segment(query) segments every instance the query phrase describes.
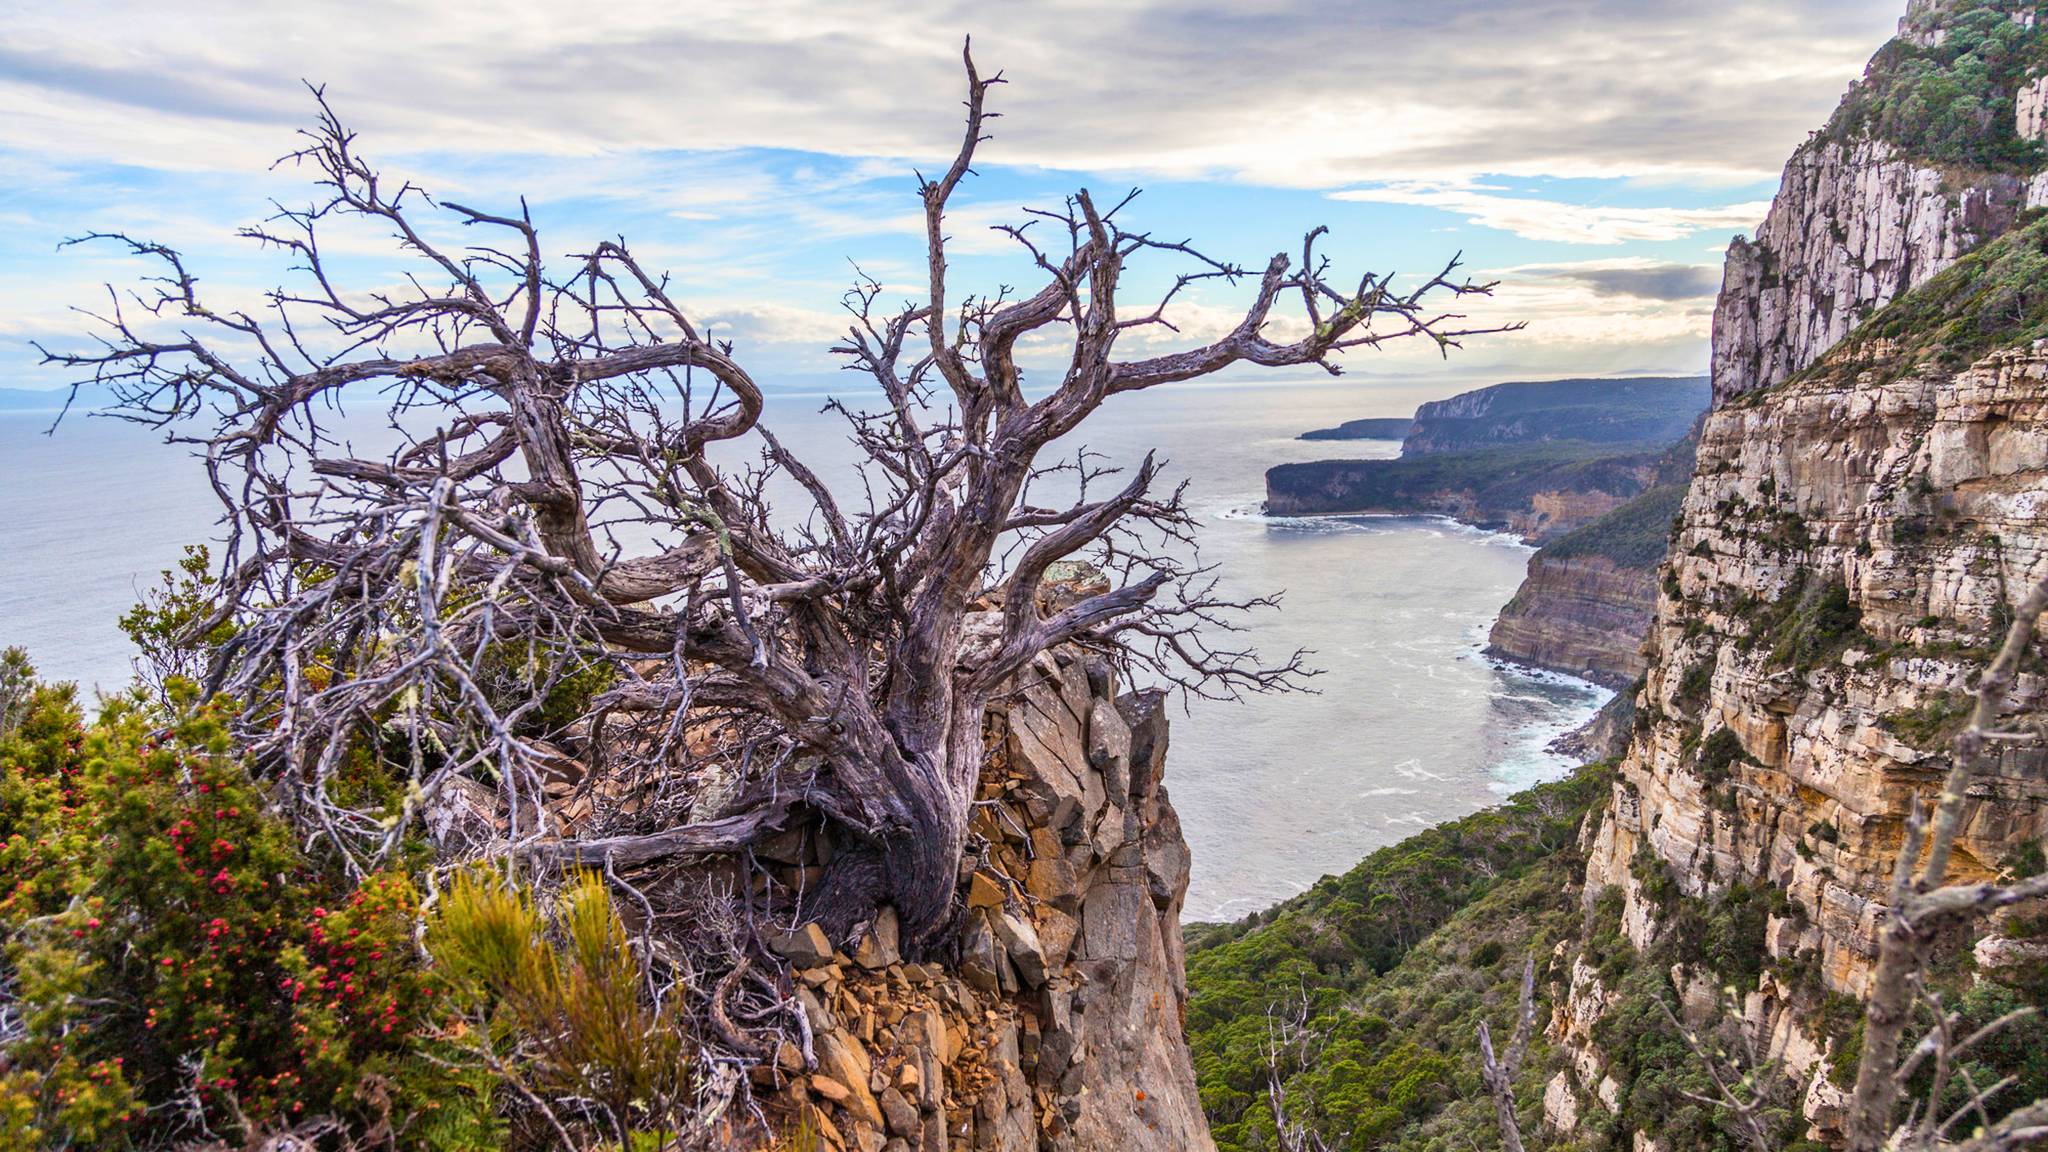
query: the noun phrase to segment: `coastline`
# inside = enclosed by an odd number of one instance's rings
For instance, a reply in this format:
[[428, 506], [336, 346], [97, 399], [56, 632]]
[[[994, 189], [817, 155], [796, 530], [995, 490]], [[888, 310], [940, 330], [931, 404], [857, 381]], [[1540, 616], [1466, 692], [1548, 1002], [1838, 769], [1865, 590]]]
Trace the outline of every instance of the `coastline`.
[[[1495, 736], [1504, 737], [1482, 766], [1482, 787], [1464, 794], [1465, 802], [1448, 809], [1438, 806], [1427, 819], [1401, 802], [1400, 797], [1458, 790], [1462, 780], [1417, 756], [1392, 764], [1386, 779], [1361, 779], [1350, 800], [1369, 802], [1373, 828], [1398, 832], [1385, 842], [1361, 844], [1354, 855], [1322, 875], [1340, 875], [1381, 847], [1399, 843], [1427, 830], [1489, 808], [1529, 788], [1568, 777], [1583, 761], [1555, 750], [1558, 741], [1592, 721], [1616, 694], [1611, 689], [1572, 674], [1527, 665], [1486, 652], [1488, 633], [1512, 595], [1503, 596], [1484, 617], [1464, 624], [1453, 661], [1491, 672], [1486, 705], [1497, 720]], [[1468, 523], [1443, 514], [1379, 513], [1338, 513], [1274, 516], [1264, 512], [1261, 500], [1247, 498], [1210, 511], [1214, 518], [1334, 536], [1340, 534], [1395, 535], [1411, 531], [1458, 538], [1526, 558], [1538, 549], [1513, 533]], [[1229, 923], [1280, 904], [1312, 888], [1323, 876], [1289, 879], [1283, 893], [1235, 896], [1215, 902], [1192, 902], [1183, 911], [1183, 923]], [[1310, 828], [1305, 834], [1334, 832]]]

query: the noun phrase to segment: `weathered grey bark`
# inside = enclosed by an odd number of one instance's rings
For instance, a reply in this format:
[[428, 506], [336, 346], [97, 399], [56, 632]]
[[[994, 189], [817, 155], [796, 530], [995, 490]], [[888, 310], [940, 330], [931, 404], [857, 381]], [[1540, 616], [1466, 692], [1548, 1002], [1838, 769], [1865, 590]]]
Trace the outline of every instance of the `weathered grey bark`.
[[1534, 955], [1526, 959], [1519, 993], [1516, 1026], [1506, 1053], [1497, 1059], [1487, 1022], [1482, 1019], [1476, 1027], [1482, 1060], [1482, 1076], [1494, 1103], [1497, 1123], [1505, 1152], [1523, 1152], [1524, 1147], [1516, 1111], [1513, 1082], [1519, 1072], [1534, 1023]]
[[[1193, 523], [1150, 459], [1104, 495], [1112, 471], [1091, 460], [1043, 466], [1039, 454], [1114, 396], [1242, 365], [1336, 367], [1339, 353], [1415, 336], [1447, 349], [1478, 329], [1433, 309], [1435, 298], [1488, 291], [1443, 272], [1400, 287], [1374, 274], [1337, 289], [1307, 235], [1297, 264], [1281, 253], [1256, 274], [1119, 224], [1129, 196], [1104, 212], [1085, 190], [1006, 233], [1044, 279], [1031, 295], [956, 295], [948, 280], [946, 209], [984, 141], [991, 87], [966, 52], [966, 136], [944, 174], [922, 184], [927, 300], [886, 313], [880, 283], [862, 278], [847, 298], [854, 324], [836, 351], [880, 388], [881, 411], [843, 410], [865, 461], [865, 506], [852, 510], [762, 424], [763, 392], [728, 344], [711, 339], [621, 241], [601, 244], [556, 272], [527, 213], [490, 215], [382, 181], [327, 104], [294, 163], [313, 168], [328, 200], [248, 232], [293, 256], [310, 284], [274, 292], [266, 319], [210, 308], [175, 251], [111, 236], [167, 269], [141, 307], [190, 328], [169, 341], [113, 301], [99, 351], [45, 355], [117, 388], [131, 418], [166, 427], [203, 450], [230, 527], [211, 620], [235, 633], [213, 656], [209, 688], [241, 697], [247, 737], [311, 833], [371, 868], [454, 780], [491, 779], [498, 792], [500, 849], [530, 859], [631, 867], [679, 853], [741, 852], [773, 834], [795, 803], [830, 819], [837, 850], [799, 912], [841, 938], [893, 903], [913, 949], [948, 920], [990, 700], [1048, 647], [1079, 641], [1205, 692], [1284, 687], [1305, 670], [1204, 639], [1247, 603], [1216, 597], [1203, 571], [1174, 556]], [[355, 295], [330, 281], [317, 229], [344, 215], [381, 223], [425, 270], [398, 289]], [[1119, 339], [1134, 329], [1170, 327], [1167, 306], [1193, 284], [1257, 283], [1241, 321], [1219, 339], [1165, 355], [1118, 358]], [[399, 813], [340, 803], [327, 785], [366, 743], [410, 780]], [[374, 391], [407, 441], [383, 459], [358, 456], [327, 425], [327, 408]], [[1018, 350], [1025, 338], [1065, 328], [1072, 346], [1051, 393], [1027, 400]], [[1079, 555], [1110, 569], [1110, 586], [1054, 604], [1038, 594], [1052, 565]], [[1119, 293], [1125, 264], [1143, 256], [1182, 263], [1163, 299], [1132, 310]], [[800, 527], [771, 519], [764, 493], [770, 475], [788, 476], [811, 504]], [[567, 837], [553, 799], [569, 776], [598, 813]], [[446, 251], [423, 221], [435, 213], [484, 235], [479, 246]], [[746, 439], [761, 463], [738, 472], [711, 462], [709, 446]], [[698, 775], [736, 779], [729, 802], [706, 810]], [[1291, 343], [1268, 336], [1286, 301], [1307, 325]], [[1031, 493], [1057, 475], [1079, 494], [1050, 508]], [[618, 542], [653, 535], [658, 547], [633, 555]]]

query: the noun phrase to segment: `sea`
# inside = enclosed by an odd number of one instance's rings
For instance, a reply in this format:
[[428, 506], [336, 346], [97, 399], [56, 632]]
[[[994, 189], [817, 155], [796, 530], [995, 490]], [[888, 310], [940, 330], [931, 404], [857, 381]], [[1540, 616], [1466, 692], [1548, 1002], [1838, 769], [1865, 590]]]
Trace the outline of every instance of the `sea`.
[[[1520, 668], [1482, 655], [1487, 629], [1519, 584], [1531, 550], [1512, 537], [1430, 517], [1271, 517], [1262, 513], [1263, 472], [1276, 464], [1332, 458], [1395, 457], [1397, 441], [1308, 442], [1299, 433], [1365, 416], [1400, 416], [1460, 385], [1351, 382], [1204, 383], [1114, 398], [1082, 431], [1051, 450], [1072, 455], [1083, 446], [1126, 466], [1158, 450], [1169, 482], [1183, 480], [1199, 526], [1200, 555], [1229, 595], [1281, 594], [1280, 608], [1247, 616], [1245, 638], [1273, 657], [1309, 649], [1310, 690], [1227, 701], [1176, 699], [1166, 780], [1194, 857], [1184, 917], [1191, 921], [1232, 920], [1291, 896], [1418, 830], [1468, 814], [1574, 766], [1545, 746], [1589, 718], [1610, 693], [1582, 680]], [[132, 650], [114, 622], [189, 545], [212, 537], [217, 507], [195, 460], [155, 432], [107, 418], [32, 412], [0, 412], [0, 646], [24, 646], [44, 676], [116, 691], [130, 678]], [[771, 393], [766, 417], [795, 452], [843, 461], [848, 456], [840, 417], [823, 411], [824, 392], [796, 389]]]

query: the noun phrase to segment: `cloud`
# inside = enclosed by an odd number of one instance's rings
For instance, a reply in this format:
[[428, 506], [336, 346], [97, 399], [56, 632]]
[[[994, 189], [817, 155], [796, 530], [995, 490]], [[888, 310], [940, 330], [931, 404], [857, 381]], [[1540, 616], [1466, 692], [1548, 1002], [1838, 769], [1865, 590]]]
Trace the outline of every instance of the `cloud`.
[[1634, 258], [1618, 260], [1526, 265], [1491, 274], [1507, 278], [1565, 281], [1583, 285], [1600, 298], [1627, 297], [1666, 302], [1701, 300], [1716, 296], [1721, 283], [1721, 268], [1713, 265], [1695, 265]]
[[1630, 242], [1676, 240], [1708, 229], [1729, 230], [1750, 228], [1762, 220], [1770, 205], [1754, 202], [1707, 208], [1645, 208], [1574, 204], [1561, 201], [1505, 195], [1475, 188], [1407, 184], [1344, 190], [1330, 194], [1333, 199], [1428, 207], [1458, 214], [1483, 227], [1507, 231], [1527, 239], [1571, 244], [1616, 245]]
[[[1032, 276], [1015, 243], [987, 227], [1071, 188], [1187, 179], [1211, 184], [1166, 222], [1241, 258], [1335, 189], [1340, 199], [1447, 211], [1432, 223], [1485, 228], [1474, 256], [1497, 263], [1569, 257], [1512, 240], [1631, 249], [1751, 227], [1764, 213], [1751, 199], [1889, 32], [1900, 0], [1469, 0], [1455, 4], [1289, 0], [1060, 0], [992, 8], [956, 0], [616, 0], [579, 9], [545, 0], [317, 0], [254, 7], [238, 0], [78, 0], [16, 8], [0, 31], [0, 171], [11, 209], [0, 217], [0, 304], [15, 306], [0, 336], [76, 325], [44, 309], [49, 300], [95, 300], [98, 279], [130, 280], [118, 261], [95, 251], [48, 255], [58, 236], [89, 228], [126, 228], [185, 247], [211, 288], [274, 283], [277, 264], [228, 237], [271, 197], [303, 203], [304, 173], [267, 170], [313, 111], [302, 77], [320, 83], [390, 179], [425, 173], [435, 193], [492, 206], [528, 188], [554, 257], [623, 230], [649, 265], [674, 272], [679, 297], [767, 359], [813, 368], [845, 322], [833, 307], [855, 257], [896, 299], [922, 296], [921, 222], [907, 172], [941, 165], [959, 141], [960, 39], [971, 30], [981, 67], [1005, 71], [982, 171], [950, 215], [951, 255], [977, 287]], [[1700, 359], [1709, 271], [1671, 264], [1645, 260], [1526, 265], [1479, 311], [1489, 319], [1529, 319], [1527, 332], [1475, 342], [1463, 362], [1583, 357], [1586, 370], [1679, 366]], [[1172, 314], [1183, 330], [1133, 333], [1135, 352], [1197, 342], [1234, 323], [1241, 303], [1222, 294], [1184, 298]], [[390, 274], [382, 237], [335, 234], [329, 250], [352, 260], [351, 281]], [[1545, 184], [1526, 196], [1498, 185], [1541, 176], [1602, 180], [1631, 207], [1570, 202], [1592, 196]], [[1443, 369], [1420, 345], [1353, 361]], [[1404, 213], [1345, 209], [1367, 225]], [[27, 361], [0, 346], [0, 370]]]
[[957, 140], [960, 38], [975, 31], [977, 60], [1013, 82], [995, 93], [994, 162], [1068, 169], [1229, 178], [1296, 187], [1459, 175], [1486, 172], [1755, 179], [1768, 174], [1830, 106], [1896, 17], [1897, 0], [1558, 0], [1420, 5], [1391, 0], [1335, 5], [1279, 0], [1237, 5], [1066, 0], [993, 9], [960, 1], [624, 0], [595, 6], [455, 0], [427, 7], [393, 0], [328, 0], [257, 7], [231, 0], [164, 5], [131, 0], [83, 0], [16, 10], [0, 33], [0, 146], [171, 168], [246, 167], [282, 151], [309, 103], [300, 78], [322, 82], [352, 120], [388, 149], [544, 153], [572, 157], [623, 151], [765, 147], [929, 161]]
[[701, 327], [708, 338], [733, 341], [744, 346], [758, 343], [794, 345], [821, 352], [846, 336], [851, 319], [844, 311], [835, 313], [771, 302], [737, 301], [728, 303], [714, 303], [697, 309]]

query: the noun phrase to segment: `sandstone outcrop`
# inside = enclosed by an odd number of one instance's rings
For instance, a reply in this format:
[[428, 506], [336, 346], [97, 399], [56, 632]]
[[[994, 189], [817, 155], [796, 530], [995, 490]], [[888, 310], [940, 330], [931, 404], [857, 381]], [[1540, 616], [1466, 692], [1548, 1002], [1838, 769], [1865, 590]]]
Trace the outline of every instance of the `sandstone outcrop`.
[[1643, 671], [1642, 638], [1649, 626], [1655, 595], [1653, 571], [1619, 566], [1603, 556], [1552, 558], [1540, 551], [1531, 558], [1526, 579], [1512, 600], [1504, 607], [1489, 636], [1488, 653], [1579, 677], [1619, 690], [1630, 685]]
[[1173, 1152], [1212, 1149], [1184, 1038], [1185, 983], [1179, 917], [1190, 857], [1161, 780], [1167, 748], [1167, 719], [1158, 693], [1120, 693], [1108, 666], [1074, 651], [1043, 655], [1023, 676], [1013, 704], [988, 718], [989, 747], [960, 884], [963, 919], [959, 956], [944, 963], [906, 963], [897, 954], [893, 918], [886, 912], [850, 954], [834, 949], [814, 927], [773, 941], [791, 965], [811, 1043], [808, 1054], [794, 1044], [754, 1072], [757, 1093], [777, 1100], [839, 1152], [937, 1152], [942, 1149]]
[[[1945, 725], [2001, 632], [2014, 592], [2048, 572], [2048, 350], [2003, 352], [1961, 373], [1923, 372], [1883, 383], [1858, 374], [1819, 374], [1710, 416], [1672, 567], [1674, 595], [1660, 597], [1644, 703], [1662, 718], [1637, 737], [1622, 771], [1647, 817], [1615, 820], [1592, 867], [1617, 880], [1640, 840], [1667, 863], [1680, 885], [1696, 893], [1746, 877], [1783, 887], [1813, 922], [1802, 943], [1816, 949], [1829, 989], [1858, 994], [1868, 976], [1877, 909], [1910, 797], [1925, 793], [1946, 769]], [[1998, 762], [1974, 794], [1955, 872], [1964, 879], [1992, 876], [2015, 847], [2048, 832], [2048, 751], [2031, 739], [2001, 744]], [[1832, 588], [1857, 618], [1825, 660], [1803, 670], [1783, 654], [1788, 611], [1826, 596]], [[1730, 813], [1718, 813], [1698, 769], [1697, 744], [1724, 727], [1739, 741]], [[2041, 705], [2044, 682], [2027, 674], [2014, 698], [2021, 713]], [[1785, 537], [1799, 532], [1809, 539], [1794, 563]]]
[[1822, 133], [1800, 148], [1786, 167], [1781, 190], [1753, 239], [1737, 238], [1729, 248], [1714, 319], [1712, 372], [1715, 403], [1782, 381], [1832, 347], [1872, 312], [1939, 273], [1972, 248], [2009, 228], [2029, 198], [2026, 179], [2007, 173], [1953, 173], [1908, 159], [1882, 139], [1840, 140]]
[[[1888, 333], [1845, 339], [1859, 322], [2010, 228], [2038, 175], [1945, 173], [1905, 157], [1884, 141], [1819, 134], [1798, 152], [1757, 239], [1732, 246], [1713, 339], [1716, 407], [1703, 422], [1696, 467], [1655, 601], [1639, 715], [1608, 806], [1587, 828], [1586, 904], [1618, 888], [1623, 932], [1640, 949], [1658, 941], [1663, 907], [1645, 879], [1706, 899], [1741, 884], [1777, 889], [1784, 899], [1764, 925], [1765, 972], [1738, 993], [1734, 1016], [1803, 1084], [1802, 1108], [1816, 1137], [1829, 1137], [1843, 1101], [1826, 1061], [1839, 1041], [1817, 1022], [1824, 994], [1861, 995], [1870, 980], [1885, 894], [1909, 804], [1937, 789], [1966, 698], [2020, 591], [2048, 573], [2048, 343], [2005, 348], [1967, 364], [1905, 352]], [[2048, 745], [2038, 719], [2048, 701], [2048, 678], [2029, 664], [2010, 700], [2012, 730], [1969, 793], [1952, 878], [1990, 878], [2048, 831]], [[1582, 1124], [1589, 1107], [1614, 1108], [1593, 1027], [1611, 991], [1582, 963], [1570, 969], [1550, 1028], [1571, 1059], [1544, 1095], [1546, 1117], [1560, 1129]], [[1901, 31], [1921, 44], [1939, 36], [1940, 3], [1916, 3]], [[1995, 965], [2034, 946], [1992, 935], [1977, 950]], [[1720, 987], [1719, 973], [1679, 971], [1672, 987], [1688, 1005], [1693, 986]], [[1951, 318], [1933, 313], [1915, 321], [1937, 329]]]
[[[2003, 352], [1961, 373], [1923, 372], [1881, 383], [1860, 372], [1803, 378], [1709, 417], [1666, 592], [1660, 593], [1640, 709], [1654, 719], [1638, 727], [1616, 781], [1616, 796], [1588, 847], [1587, 899], [1612, 886], [1624, 893], [1623, 930], [1646, 949], [1659, 932], [1657, 903], [1644, 892], [1638, 860], [1663, 869], [1687, 895], [1710, 896], [1737, 882], [1769, 884], [1788, 896], [1790, 911], [1769, 923], [1768, 954], [1816, 968], [1821, 990], [1860, 996], [1869, 981], [1890, 870], [1911, 798], [1927, 800], [1947, 766], [1946, 742], [1971, 682], [2001, 632], [2013, 592], [2048, 573], [2048, 349]], [[2005, 742], [1972, 791], [1952, 874], [1961, 881], [1995, 876], [2018, 849], [2048, 833], [2048, 746], [2036, 726], [2030, 738]], [[1813, 1004], [1766, 975], [1745, 997], [1745, 1016], [1777, 1049], [1807, 1056], [1794, 1072], [1812, 1072], [1826, 1043], [1809, 1019]], [[1833, 595], [1857, 623], [1840, 629], [1809, 668], [1785, 654], [1800, 616]], [[2024, 674], [2013, 699], [2016, 729], [2048, 703], [2048, 679]], [[1840, 1088], [1820, 1080], [1810, 1089], [1810, 1115], [1821, 1122]], [[1598, 987], [1574, 982], [1559, 1022], [1581, 1012]], [[1703, 752], [1724, 731], [1739, 751], [1728, 764], [1710, 764]], [[1597, 1069], [1598, 1053], [1581, 1046], [1579, 1061]]]
[[1659, 464], [1659, 485], [1604, 516], [1545, 545], [1529, 559], [1526, 578], [1491, 628], [1487, 653], [1521, 663], [1579, 676], [1618, 690], [1635, 683], [1647, 666], [1642, 642], [1652, 619], [1658, 570], [1667, 550], [1671, 523], [1678, 512], [1694, 457], [1690, 438], [1664, 455]]

